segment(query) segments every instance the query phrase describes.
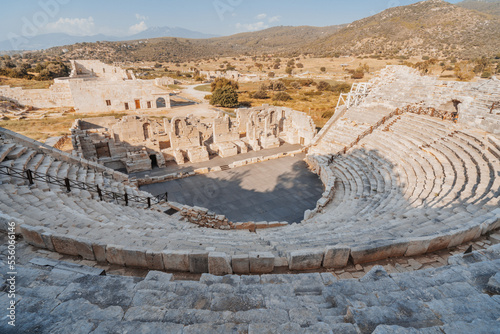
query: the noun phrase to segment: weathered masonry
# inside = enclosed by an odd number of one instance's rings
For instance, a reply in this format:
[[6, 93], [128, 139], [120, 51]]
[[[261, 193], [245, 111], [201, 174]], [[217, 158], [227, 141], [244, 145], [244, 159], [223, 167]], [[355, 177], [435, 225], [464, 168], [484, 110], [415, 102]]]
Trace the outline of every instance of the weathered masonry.
[[0, 96], [13, 100], [21, 104], [41, 108], [72, 107], [78, 112], [85, 113], [115, 111], [161, 109], [170, 108], [170, 93], [160, 86], [165, 84], [164, 78], [153, 80], [141, 80], [136, 78], [132, 71], [105, 64], [99, 61], [87, 60], [71, 60], [72, 70], [70, 77], [55, 79], [53, 85], [48, 89], [32, 89], [12, 88], [8, 86], [0, 86]]
[[84, 158], [126, 168], [128, 172], [148, 170], [154, 166], [163, 167], [167, 161], [174, 161], [178, 164], [208, 161], [211, 156], [229, 157], [252, 150], [256, 151], [278, 147], [284, 143], [299, 144], [306, 146], [310, 144], [316, 132], [312, 119], [304, 113], [281, 107], [271, 107], [266, 105], [258, 108], [238, 109], [236, 119], [221, 115], [209, 123], [204, 123], [198, 118], [191, 116], [159, 120], [136, 116], [127, 116], [119, 120], [112, 117], [90, 118], [76, 121], [72, 129], [72, 140], [75, 153]]

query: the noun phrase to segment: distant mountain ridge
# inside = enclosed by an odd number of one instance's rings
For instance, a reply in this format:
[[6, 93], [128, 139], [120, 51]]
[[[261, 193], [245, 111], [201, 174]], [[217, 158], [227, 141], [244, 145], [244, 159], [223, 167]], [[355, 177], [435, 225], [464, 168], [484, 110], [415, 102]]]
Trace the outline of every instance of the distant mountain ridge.
[[[163, 37], [188, 38], [193, 39], [203, 39], [217, 37], [217, 35], [212, 35], [177, 27], [153, 27], [134, 35], [123, 37], [109, 36], [101, 34], [89, 36], [74, 36], [63, 33], [53, 33], [43, 34], [32, 37], [26, 39], [27, 43], [21, 45], [21, 50], [37, 50], [46, 49], [54, 47], [86, 42], [87, 43], [94, 43], [98, 41], [112, 41], [110, 42], [132, 40], [147, 39]], [[0, 50], [4, 51], [11, 50], [17, 46], [9, 40], [0, 41]]]
[[[471, 58], [498, 55], [500, 42], [500, 16], [451, 4], [442, 0], [428, 0], [409, 5], [390, 8], [378, 14], [359, 20], [347, 25], [321, 27], [301, 26], [297, 27], [289, 26], [272, 27], [261, 31], [242, 33], [230, 36], [204, 39], [166, 38], [152, 38], [142, 42], [138, 38], [132, 41], [99, 43], [94, 45], [70, 45], [63, 47], [69, 50], [64, 56], [69, 59], [90, 56], [105, 61], [138, 61], [173, 62], [225, 56], [272, 54], [293, 56], [303, 54], [311, 54], [317, 56], [355, 55], [396, 56], [412, 56], [427, 55], [435, 57], [448, 57]], [[46, 51], [61, 56], [63, 48], [59, 47]], [[162, 32], [150, 31], [152, 36]], [[487, 3], [496, 5], [497, 1]]]

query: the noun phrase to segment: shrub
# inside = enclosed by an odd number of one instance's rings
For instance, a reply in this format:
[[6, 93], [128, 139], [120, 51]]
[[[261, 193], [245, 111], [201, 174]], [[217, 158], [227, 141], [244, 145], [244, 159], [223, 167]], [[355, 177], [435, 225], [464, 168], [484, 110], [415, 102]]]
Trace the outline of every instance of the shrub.
[[364, 78], [364, 74], [363, 72], [359, 72], [357, 71], [355, 72], [351, 75], [352, 80], [353, 79], [362, 79]]
[[252, 98], [257, 99], [268, 99], [269, 97], [266, 91], [260, 90], [258, 91], [257, 91], [252, 94]]
[[269, 72], [268, 75], [269, 78], [274, 78], [275, 76], [275, 72]]
[[348, 93], [351, 89], [351, 85], [344, 82], [339, 82], [332, 85], [332, 91], [338, 93]]
[[481, 74], [481, 78], [490, 78], [492, 76], [491, 72], [487, 71], [485, 71]]
[[211, 105], [223, 107], [234, 107], [238, 105], [238, 94], [234, 88], [230, 86], [226, 86], [216, 89], [213, 93], [210, 102]]
[[301, 81], [300, 79], [300, 84], [304, 87], [310, 87], [314, 82], [314, 80], [310, 79], [302, 79]]
[[286, 87], [284, 83], [280, 81], [276, 81], [271, 83], [270, 84], [268, 88], [269, 89], [273, 91], [285, 91], [286, 89]]
[[228, 86], [234, 89], [234, 90], [238, 90], [239, 88], [239, 84], [231, 80], [224, 78], [216, 78], [211, 84], [211, 91], [213, 92], [217, 90], [218, 89]]
[[239, 105], [241, 107], [246, 108], [250, 108], [252, 105], [250, 101], [241, 101]]
[[317, 90], [320, 91], [330, 91], [332, 88], [330, 84], [325, 81], [320, 81], [317, 86]]
[[322, 72], [326, 72], [326, 67], [321, 67], [320, 70]]
[[284, 92], [279, 92], [275, 94], [272, 99], [274, 101], [285, 102], [293, 99], [291, 97], [288, 93]]

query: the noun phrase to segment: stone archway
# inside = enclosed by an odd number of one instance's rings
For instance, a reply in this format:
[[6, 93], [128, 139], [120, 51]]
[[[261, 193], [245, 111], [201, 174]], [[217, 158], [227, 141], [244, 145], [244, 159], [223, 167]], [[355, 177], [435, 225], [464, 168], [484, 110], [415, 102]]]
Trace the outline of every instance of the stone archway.
[[144, 140], [148, 140], [150, 137], [150, 125], [149, 123], [145, 123], [144, 125], [143, 123], [143, 128]]
[[161, 97], [160, 97], [156, 99], [156, 107], [159, 108], [165, 108], [166, 106], [166, 102], [165, 98]]

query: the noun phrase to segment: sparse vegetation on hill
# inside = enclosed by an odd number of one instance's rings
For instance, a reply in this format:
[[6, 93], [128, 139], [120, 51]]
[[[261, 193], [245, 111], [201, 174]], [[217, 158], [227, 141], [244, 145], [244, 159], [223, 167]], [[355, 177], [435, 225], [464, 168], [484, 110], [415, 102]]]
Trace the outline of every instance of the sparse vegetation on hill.
[[331, 55], [337, 53], [355, 55], [371, 54], [376, 55], [407, 56], [416, 55], [455, 56], [463, 58], [473, 58], [485, 55], [491, 56], [499, 52], [500, 40], [500, 17], [467, 9], [439, 0], [429, 0], [407, 6], [391, 8], [381, 13], [355, 22], [338, 32], [319, 41], [313, 41], [307, 48], [314, 53], [321, 53], [329, 50], [326, 54]]
[[[49, 49], [43, 54], [61, 57], [65, 59], [98, 59], [108, 62], [185, 62], [197, 59], [206, 59], [223, 56], [278, 54], [291, 57], [303, 54], [311, 54], [315, 56], [368, 55], [376, 57], [385, 57], [427, 55], [434, 57], [445, 57], [474, 58], [482, 56], [493, 56], [499, 52], [500, 38], [500, 18], [496, 8], [500, 7], [497, 2], [466, 1], [457, 6], [441, 0], [430, 0], [406, 6], [391, 8], [373, 16], [342, 26], [316, 27], [303, 26], [299, 27], [275, 27], [255, 32], [243, 33], [225, 37], [206, 39], [161, 38], [121, 42], [82, 43]], [[287, 62], [277, 62], [268, 67], [276, 70], [281, 68], [293, 72], [295, 68], [302, 68], [303, 63]], [[263, 71], [263, 64], [255, 57], [255, 65], [259, 71]], [[234, 65], [229, 63], [224, 65], [223, 69], [233, 69]]]
[[461, 7], [478, 11], [494, 15], [500, 15], [500, 1], [498, 0], [467, 0], [455, 4]]

